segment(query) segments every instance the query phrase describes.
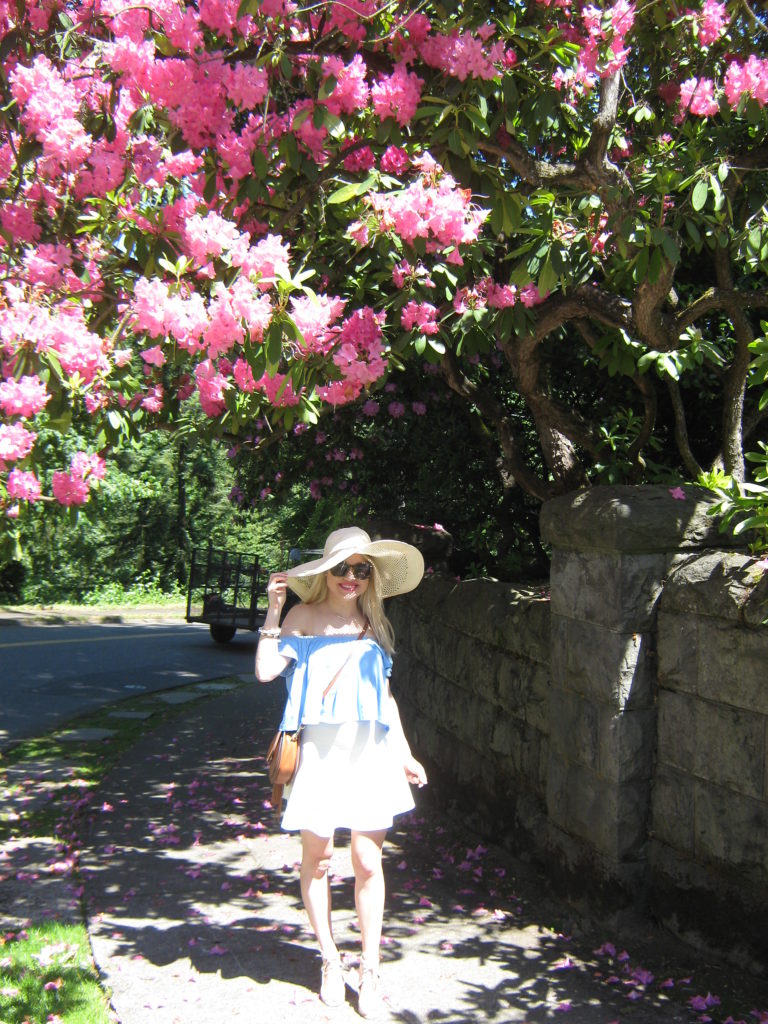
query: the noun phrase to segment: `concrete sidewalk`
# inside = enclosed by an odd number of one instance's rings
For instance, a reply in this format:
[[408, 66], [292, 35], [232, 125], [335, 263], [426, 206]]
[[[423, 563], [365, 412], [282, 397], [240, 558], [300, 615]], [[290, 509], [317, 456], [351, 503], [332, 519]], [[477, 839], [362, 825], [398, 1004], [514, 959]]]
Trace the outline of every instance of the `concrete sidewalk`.
[[[282, 688], [252, 686], [220, 697], [146, 736], [106, 779], [95, 824], [82, 852], [88, 924], [96, 962], [111, 993], [120, 1024], [216, 1024], [227, 1021], [359, 1022], [354, 993], [359, 949], [347, 839], [341, 834], [331, 867], [337, 941], [350, 971], [347, 1004], [330, 1011], [317, 998], [320, 962], [300, 902], [297, 871], [298, 839], [280, 832], [272, 818], [262, 755], [280, 712]], [[546, 882], [501, 851], [489, 848], [432, 809], [424, 790], [419, 809], [393, 831], [385, 847], [388, 890], [382, 976], [386, 999], [383, 1019], [403, 1024], [567, 1021], [576, 1024], [724, 1021], [730, 1005], [753, 1024], [768, 1010], [768, 982], [703, 963], [701, 956], [636, 922], [599, 929], [569, 920], [567, 909], [546, 895]]]

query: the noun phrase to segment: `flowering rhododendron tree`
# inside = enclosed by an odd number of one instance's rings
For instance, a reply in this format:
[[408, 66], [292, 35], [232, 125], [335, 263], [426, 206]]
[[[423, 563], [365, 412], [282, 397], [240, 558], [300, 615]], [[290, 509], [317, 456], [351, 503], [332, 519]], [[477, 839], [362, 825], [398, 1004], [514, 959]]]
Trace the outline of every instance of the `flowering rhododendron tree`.
[[[229, 439], [253, 435], [253, 423], [266, 424], [253, 451], [340, 404], [370, 401], [392, 367], [427, 358], [496, 436], [504, 478], [540, 499], [583, 482], [602, 453], [600, 423], [556, 384], [560, 352], [608, 375], [623, 375], [633, 390], [638, 426], [626, 458], [638, 467], [653, 430], [661, 394], [672, 411], [683, 464], [694, 475], [704, 464], [687, 439], [684, 375], [705, 368], [723, 410], [720, 437], [707, 462], [742, 477], [744, 436], [760, 419], [744, 398], [758, 316], [767, 305], [768, 217], [766, 210], [768, 67], [764, 10], [746, 0], [593, 4], [572, 0], [525, 0], [502, 5], [463, 3], [385, 4], [367, 0], [300, 5], [289, 0], [44, 0], [36, 4], [0, 0], [3, 110], [0, 138], [2, 279], [0, 283], [0, 519], [8, 530], [31, 501], [81, 505], [103, 477], [109, 450], [134, 433], [186, 424], [198, 410], [211, 430]], [[508, 407], [494, 390], [493, 358], [504, 362], [536, 428], [537, 452], [524, 450]], [[90, 423], [94, 446], [58, 466], [36, 442], [41, 425], [63, 430]]]

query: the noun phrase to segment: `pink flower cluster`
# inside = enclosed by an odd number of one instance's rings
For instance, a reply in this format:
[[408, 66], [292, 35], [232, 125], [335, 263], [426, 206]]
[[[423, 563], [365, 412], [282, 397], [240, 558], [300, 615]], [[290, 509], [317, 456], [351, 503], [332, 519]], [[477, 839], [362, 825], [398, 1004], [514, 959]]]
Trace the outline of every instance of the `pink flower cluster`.
[[438, 311], [436, 307], [426, 302], [418, 303], [410, 300], [403, 309], [401, 315], [401, 323], [404, 329], [409, 331], [415, 328], [423, 335], [436, 335], [439, 331], [439, 325], [437, 321]]
[[717, 0], [705, 0], [696, 20], [698, 39], [702, 46], [709, 46], [720, 38], [725, 31], [729, 20], [726, 4]]
[[404, 190], [374, 194], [368, 197], [368, 201], [377, 218], [380, 232], [395, 232], [405, 243], [412, 244], [419, 238], [426, 239], [429, 250], [450, 249], [449, 262], [462, 263], [458, 247], [476, 240], [489, 211], [472, 206], [470, 191], [459, 188], [455, 180], [427, 155], [417, 162], [422, 170], [421, 176]]
[[503, 42], [498, 41], [488, 48], [486, 42], [494, 30], [491, 26], [487, 26], [477, 36], [457, 30], [449, 35], [437, 33], [425, 39], [418, 48], [419, 55], [428, 66], [441, 69], [447, 74], [464, 81], [468, 78], [476, 78], [486, 80], [499, 78], [503, 67], [512, 65], [516, 59], [513, 51], [507, 50]]
[[91, 489], [96, 482], [102, 480], [105, 474], [106, 466], [103, 458], [98, 455], [91, 455], [82, 451], [76, 453], [71, 459], [69, 472], [59, 471], [54, 472], [52, 479], [52, 487], [53, 495], [59, 503], [65, 506], [83, 505], [89, 499]]
[[736, 107], [743, 96], [753, 97], [762, 108], [768, 103], [768, 58], [761, 59], [753, 55], [744, 63], [735, 60], [730, 63], [726, 73], [724, 87], [726, 97], [731, 107]]
[[679, 94], [679, 109], [675, 119], [676, 123], [683, 121], [687, 112], [702, 117], [708, 117], [718, 113], [719, 105], [714, 92], [714, 82], [710, 79], [704, 78], [698, 79], [694, 77], [681, 83]]
[[44, 157], [52, 166], [69, 170], [80, 166], [91, 151], [92, 141], [77, 117], [82, 97], [77, 90], [51, 63], [46, 57], [41, 55], [37, 57], [29, 68], [19, 64], [11, 75], [11, 92], [21, 111], [21, 121], [28, 132], [42, 143]]
[[403, 127], [411, 121], [418, 107], [424, 82], [417, 74], [408, 71], [404, 64], [398, 64], [391, 75], [379, 77], [371, 90], [372, 105], [377, 116], [383, 120], [390, 117]]
[[369, 307], [362, 307], [345, 320], [339, 330], [333, 355], [333, 362], [342, 375], [342, 379], [316, 389], [321, 399], [333, 405], [345, 404], [358, 398], [364, 387], [378, 379], [387, 371], [382, 340], [382, 326], [385, 314], [377, 314]]
[[535, 284], [529, 284], [518, 290], [515, 285], [500, 285], [488, 277], [478, 281], [471, 287], [467, 286], [458, 290], [453, 300], [453, 308], [457, 313], [462, 314], [469, 311], [490, 308], [502, 309], [514, 306], [519, 301], [529, 309], [544, 300]]
[[635, 18], [635, 5], [627, 0], [618, 0], [605, 11], [588, 3], [580, 11], [586, 36], [580, 34], [575, 27], [565, 33], [569, 40], [578, 44], [580, 49], [574, 68], [557, 68], [552, 77], [554, 86], [559, 90], [567, 90], [577, 94], [589, 92], [598, 78], [612, 75], [626, 63], [630, 50], [626, 43], [626, 37], [633, 27]]
[[8, 416], [19, 416], [25, 418], [30, 418], [34, 416], [44, 408], [50, 398], [46, 386], [37, 375], [24, 375], [17, 381], [13, 378], [0, 383], [0, 408]]

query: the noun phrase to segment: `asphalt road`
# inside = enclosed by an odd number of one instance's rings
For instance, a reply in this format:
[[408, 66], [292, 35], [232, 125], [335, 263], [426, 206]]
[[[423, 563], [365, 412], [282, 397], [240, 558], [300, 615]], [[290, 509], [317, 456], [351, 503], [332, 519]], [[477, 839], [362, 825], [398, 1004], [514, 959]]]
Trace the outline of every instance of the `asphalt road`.
[[4, 621], [0, 633], [0, 750], [21, 739], [45, 733], [75, 715], [140, 694], [233, 675], [252, 675], [256, 633], [239, 632], [227, 646], [213, 643], [207, 625], [186, 623], [181, 622], [46, 625]]

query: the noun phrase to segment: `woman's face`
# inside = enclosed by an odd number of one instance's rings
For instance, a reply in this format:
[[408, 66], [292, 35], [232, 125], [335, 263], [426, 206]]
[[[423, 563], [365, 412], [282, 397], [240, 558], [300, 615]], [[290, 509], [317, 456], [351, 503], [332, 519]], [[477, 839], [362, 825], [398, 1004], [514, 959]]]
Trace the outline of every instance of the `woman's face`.
[[[345, 601], [356, 601], [367, 589], [370, 584], [370, 574], [373, 570], [372, 564], [361, 555], [351, 555], [325, 574], [329, 592]], [[355, 571], [358, 566], [368, 567], [369, 576], [365, 578], [357, 578]], [[357, 575], [362, 576], [361, 570], [357, 569]]]

